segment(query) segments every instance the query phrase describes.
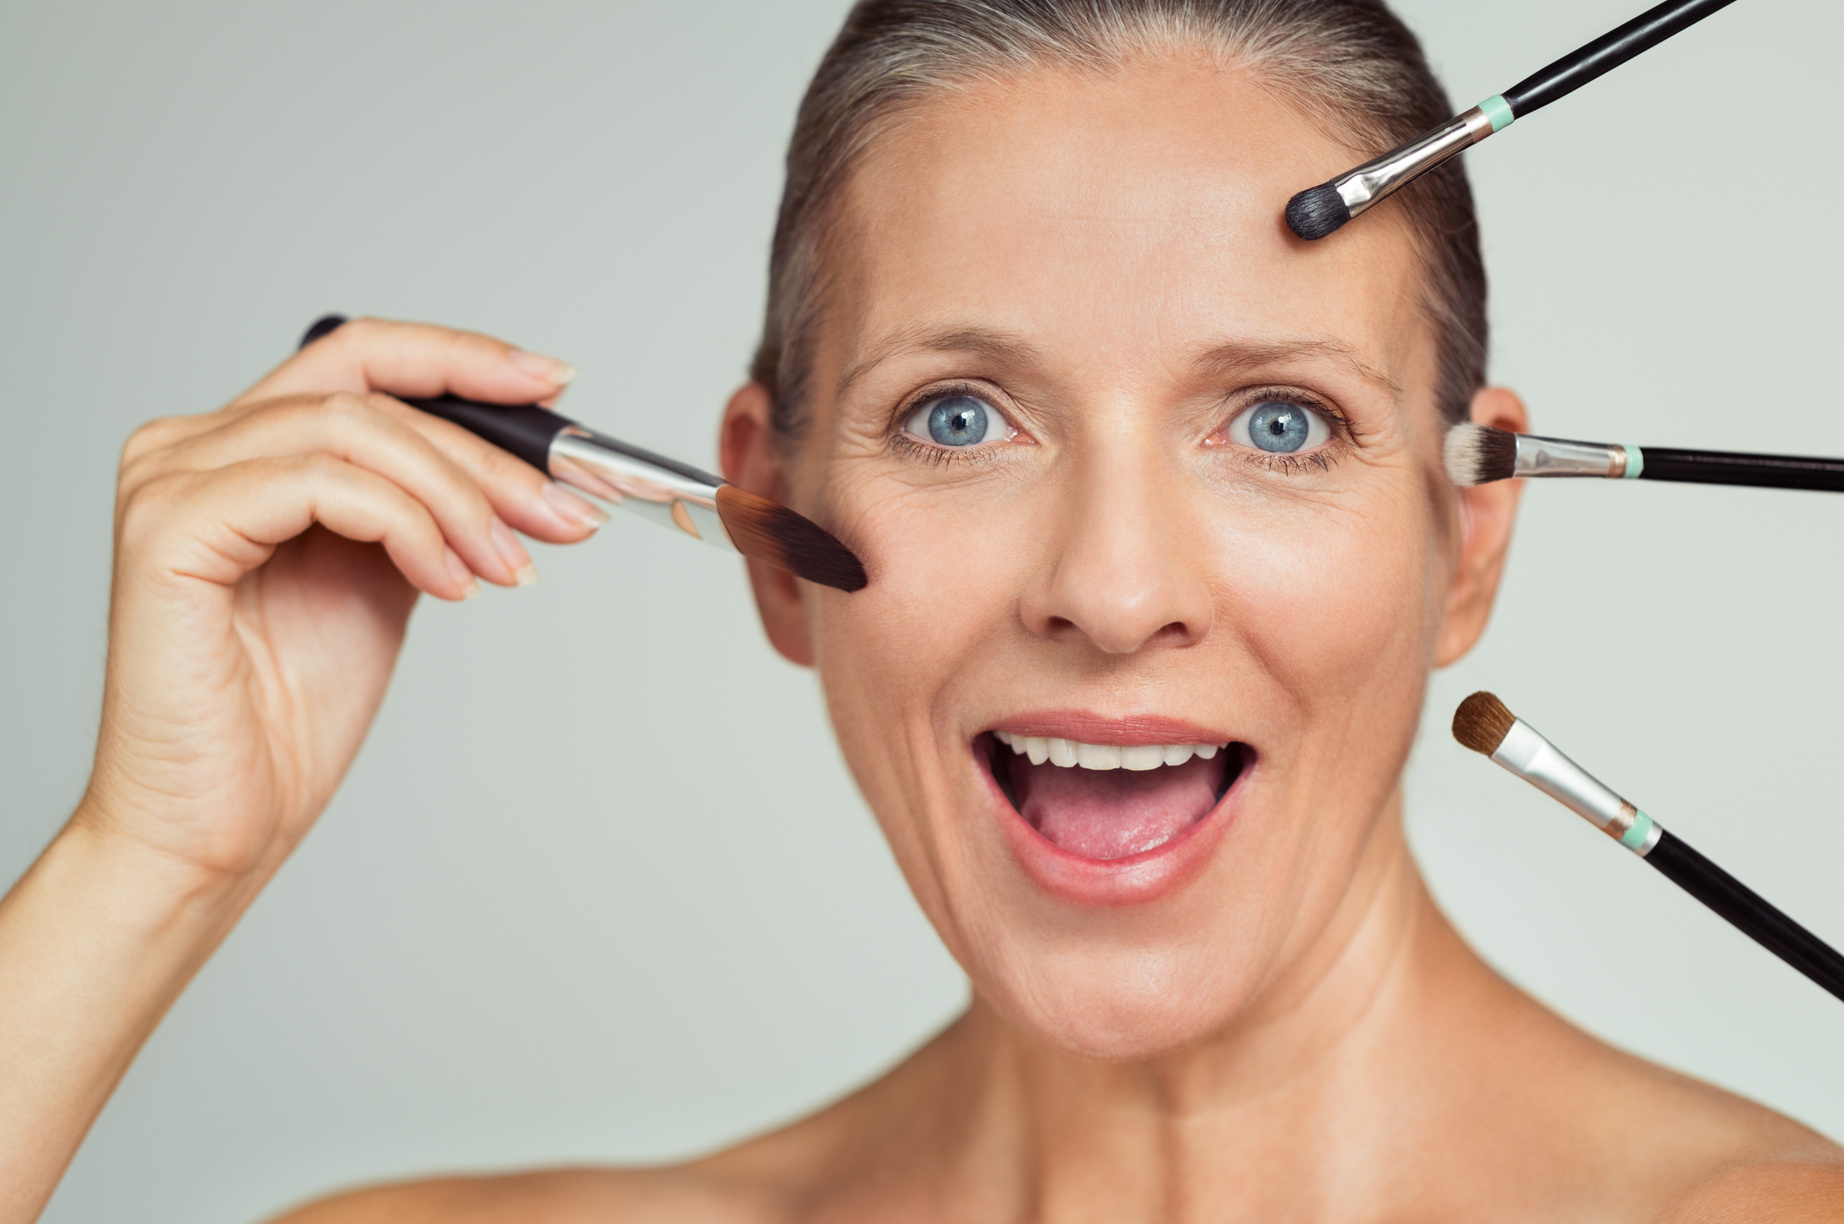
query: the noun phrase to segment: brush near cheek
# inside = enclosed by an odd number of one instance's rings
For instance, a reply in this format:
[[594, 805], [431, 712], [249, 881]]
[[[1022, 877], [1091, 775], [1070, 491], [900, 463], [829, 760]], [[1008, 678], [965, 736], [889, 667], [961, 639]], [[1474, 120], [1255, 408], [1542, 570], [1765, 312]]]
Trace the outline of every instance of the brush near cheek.
[[1578, 813], [1744, 933], [1839, 999], [1844, 1000], [1844, 957], [1578, 766], [1538, 732], [1516, 717], [1491, 693], [1478, 691], [1460, 703], [1453, 720], [1453, 734], [1461, 744], [1484, 755]]
[[1298, 237], [1311, 241], [1324, 238], [1424, 174], [1523, 117], [1568, 94], [1733, 2], [1729, 0], [1668, 0], [1445, 124], [1386, 154], [1321, 185], [1294, 195], [1286, 210], [1286, 223]]
[[[458, 425], [550, 475], [553, 479], [717, 547], [770, 563], [816, 583], [851, 593], [863, 589], [869, 582], [861, 560], [830, 533], [797, 513], [696, 468], [603, 435], [536, 405], [508, 406], [443, 396], [430, 398], [398, 397], [411, 406]], [[303, 348], [344, 324], [344, 316], [328, 315], [311, 325], [300, 343]]]
[[1468, 423], [1452, 427], [1443, 446], [1445, 466], [1455, 485], [1469, 487], [1510, 478], [1584, 477], [1734, 485], [1844, 492], [1844, 460], [1809, 457], [1768, 455], [1584, 442], [1519, 434]]

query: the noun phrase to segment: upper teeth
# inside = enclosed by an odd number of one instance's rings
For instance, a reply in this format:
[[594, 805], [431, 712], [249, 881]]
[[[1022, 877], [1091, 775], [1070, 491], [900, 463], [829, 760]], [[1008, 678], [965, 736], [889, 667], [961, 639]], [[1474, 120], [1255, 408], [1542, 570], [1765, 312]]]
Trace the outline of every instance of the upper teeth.
[[1091, 744], [1057, 737], [1023, 736], [1000, 730], [992, 733], [1000, 742], [1009, 745], [1015, 754], [1026, 755], [1034, 765], [1047, 761], [1061, 767], [1080, 767], [1093, 770], [1111, 770], [1119, 768], [1143, 771], [1166, 765], [1181, 765], [1194, 756], [1207, 760], [1212, 759], [1220, 749], [1227, 748], [1227, 743], [1195, 743], [1128, 746]]

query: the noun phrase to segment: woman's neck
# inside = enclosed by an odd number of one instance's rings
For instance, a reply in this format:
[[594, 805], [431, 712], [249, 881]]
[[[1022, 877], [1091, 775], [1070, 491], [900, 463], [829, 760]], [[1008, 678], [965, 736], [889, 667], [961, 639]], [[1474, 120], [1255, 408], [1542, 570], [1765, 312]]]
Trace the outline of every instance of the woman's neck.
[[1388, 1137], [1408, 1138], [1442, 1052], [1433, 1034], [1466, 1031], [1468, 1015], [1497, 1011], [1516, 995], [1469, 952], [1433, 904], [1402, 838], [1398, 801], [1381, 821], [1350, 888], [1307, 952], [1236, 1021], [1199, 1046], [1143, 1061], [1105, 1062], [1073, 1056], [1022, 1033], [978, 998], [959, 1022], [883, 1085], [909, 1097], [906, 1107], [938, 1120], [920, 1140], [937, 1195], [958, 1184], [956, 1215], [977, 1198], [998, 1218], [1185, 1219], [1201, 1203], [1220, 1221], [1226, 1209], [1256, 1220], [1320, 1214], [1303, 1196], [1321, 1196], [1324, 1215], [1349, 1217], [1345, 1202], [1373, 1209], [1401, 1185], [1411, 1156]]

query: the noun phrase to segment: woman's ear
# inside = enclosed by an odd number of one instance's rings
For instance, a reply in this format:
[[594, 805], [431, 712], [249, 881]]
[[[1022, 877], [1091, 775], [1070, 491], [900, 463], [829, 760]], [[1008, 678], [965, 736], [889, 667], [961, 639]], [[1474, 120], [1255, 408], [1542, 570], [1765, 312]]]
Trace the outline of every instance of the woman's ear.
[[[786, 478], [780, 448], [776, 445], [770, 419], [771, 399], [766, 387], [751, 381], [736, 392], [727, 405], [720, 433], [720, 458], [724, 479], [746, 491], [785, 504]], [[746, 562], [763, 627], [773, 647], [791, 662], [805, 667], [812, 664], [811, 641], [800, 582], [789, 572], [750, 557]]]
[[[1458, 536], [1456, 563], [1451, 576], [1443, 623], [1436, 645], [1435, 666], [1442, 667], [1457, 661], [1476, 643], [1484, 629], [1494, 603], [1510, 542], [1522, 481], [1503, 480], [1457, 490]], [[1528, 431], [1526, 408], [1518, 396], [1506, 388], [1488, 387], [1476, 392], [1471, 405], [1471, 422], [1515, 433]]]

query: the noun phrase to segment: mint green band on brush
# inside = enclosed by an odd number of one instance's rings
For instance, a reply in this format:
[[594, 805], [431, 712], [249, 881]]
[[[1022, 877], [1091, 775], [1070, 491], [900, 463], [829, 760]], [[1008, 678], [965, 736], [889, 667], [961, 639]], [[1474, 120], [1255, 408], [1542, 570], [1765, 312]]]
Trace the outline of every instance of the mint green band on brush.
[[1479, 104], [1478, 109], [1486, 115], [1490, 122], [1494, 133], [1498, 132], [1511, 125], [1515, 118], [1511, 108], [1502, 95], [1494, 95]]
[[1641, 810], [1637, 815], [1633, 825], [1620, 840], [1620, 844], [1632, 851], [1638, 851], [1651, 831], [1653, 823], [1651, 818]]
[[1631, 480], [1640, 478], [1644, 465], [1642, 449], [1630, 444], [1622, 444], [1627, 458], [1626, 468], [1622, 479]]

